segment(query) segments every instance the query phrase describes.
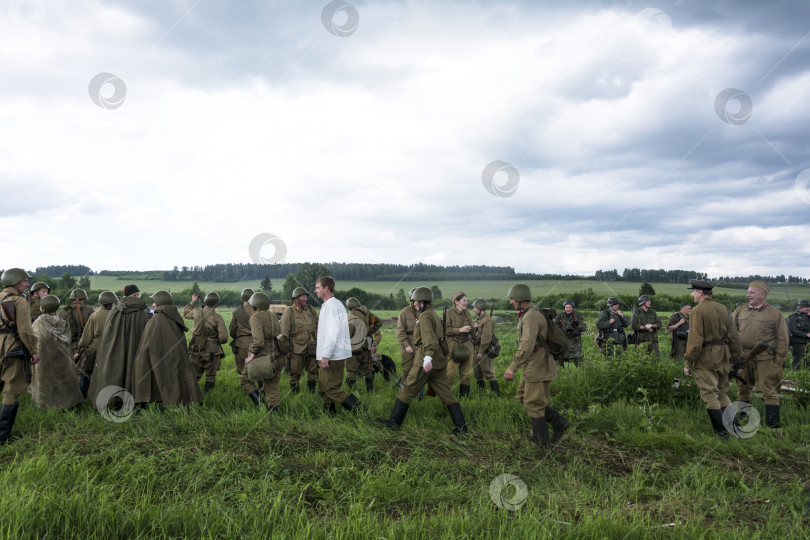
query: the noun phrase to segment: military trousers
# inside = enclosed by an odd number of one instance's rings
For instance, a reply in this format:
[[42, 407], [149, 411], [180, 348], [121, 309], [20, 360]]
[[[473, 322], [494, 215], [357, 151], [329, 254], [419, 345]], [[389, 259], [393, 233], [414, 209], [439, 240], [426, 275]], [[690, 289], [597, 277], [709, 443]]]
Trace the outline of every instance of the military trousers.
[[478, 381], [484, 381], [482, 380], [492, 381], [496, 380], [493, 367], [494, 359], [485, 354], [482, 356], [481, 360], [477, 360], [477, 353], [474, 362], [474, 378]]
[[245, 360], [249, 353], [249, 346], [243, 347], [233, 345], [232, 348], [234, 355], [234, 363], [237, 373], [241, 375], [245, 370]]
[[370, 364], [371, 358], [371, 354], [369, 350], [364, 350], [358, 353], [353, 353], [351, 357], [346, 360], [346, 381], [355, 381], [358, 375], [368, 378], [373, 377], [374, 374]]
[[343, 403], [350, 395], [342, 389], [343, 378], [346, 360], [333, 360], [329, 362], [329, 367], [325, 369], [320, 366], [318, 370], [318, 393], [325, 403]]
[[414, 362], [415, 354], [406, 352], [404, 347], [400, 347], [401, 363], [401, 381], [403, 386], [408, 376], [409, 375]]
[[773, 359], [759, 361], [748, 361], [743, 364], [741, 377], [749, 384], [744, 384], [738, 380], [738, 400], [744, 402], [751, 403], [754, 384], [758, 387], [762, 394], [766, 405], [780, 405], [778, 394], [783, 378], [783, 364]]
[[686, 348], [686, 340], [673, 337], [672, 346], [671, 350], [670, 357], [671, 358], [679, 360], [684, 360], [685, 356]]
[[[280, 402], [279, 384], [282, 372], [280, 363], [277, 362], [275, 372], [273, 378], [262, 380], [262, 386], [265, 402], [271, 406], [278, 406]], [[240, 376], [239, 383], [246, 395], [258, 390], [256, 384], [248, 378], [246, 369]]]
[[728, 394], [729, 386], [729, 379], [728, 374], [730, 370], [727, 366], [723, 368], [715, 370], [697, 368], [693, 368], [693, 376], [700, 393], [701, 399], [705, 404], [707, 409], [721, 409], [731, 404]]
[[306, 352], [302, 354], [290, 353], [290, 374], [289, 381], [291, 385], [298, 384], [303, 373], [306, 373], [306, 377], [307, 381], [317, 381], [317, 363], [314, 356], [310, 356]]
[[791, 345], [792, 353], [792, 369], [795, 370], [801, 369], [803, 366], [807, 366], [808, 361], [807, 356], [809, 348], [807, 344], [794, 343]]
[[452, 393], [450, 382], [447, 376], [446, 369], [434, 368], [429, 372], [425, 372], [422, 366], [414, 364], [398, 394], [398, 399], [408, 405], [412, 400], [427, 383], [432, 388], [438, 398], [446, 405], [450, 405], [457, 402]]
[[521, 382], [516, 393], [516, 399], [524, 408], [530, 418], [538, 418], [545, 417], [545, 412], [550, 400], [550, 381], [527, 381], [524, 376]]
[[0, 359], [0, 389], [2, 392], [2, 405], [13, 405], [18, 402], [18, 397], [25, 392], [29, 385], [26, 379], [24, 362], [29, 361], [17, 357]]
[[195, 372], [196, 377], [198, 380], [205, 375], [206, 382], [215, 382], [217, 373], [221, 366], [221, 356], [216, 354], [203, 352], [205, 353], [190, 353], [190, 361]]
[[[447, 368], [447, 377], [451, 386], [455, 381], [456, 376], [460, 374], [460, 385], [470, 386], [474, 365], [474, 357], [471, 342], [451, 345], [451, 349], [447, 356], [448, 361]], [[465, 348], [469, 351], [469, 355], [468, 359], [460, 363], [453, 360], [454, 351], [456, 347], [461, 347]]]

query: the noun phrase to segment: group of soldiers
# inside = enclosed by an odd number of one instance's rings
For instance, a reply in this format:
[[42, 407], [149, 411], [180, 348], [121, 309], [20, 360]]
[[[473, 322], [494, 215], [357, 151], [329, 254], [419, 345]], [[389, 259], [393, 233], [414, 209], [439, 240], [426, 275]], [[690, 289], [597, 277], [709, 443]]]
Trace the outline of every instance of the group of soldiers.
[[[309, 303], [309, 291], [299, 286], [279, 318], [271, 309], [268, 295], [245, 288], [228, 328], [217, 311], [218, 293], [208, 293], [198, 308], [199, 295], [194, 294], [181, 315], [167, 291], [154, 292], [150, 310], [136, 285], [127, 286], [120, 301], [112, 291], [102, 292], [96, 312], [86, 304], [87, 294], [79, 288], [70, 293], [71, 304], [57, 314], [60, 303], [45, 283], [34, 283], [26, 299], [29, 275], [17, 267], [2, 273], [0, 347], [3, 406], [0, 412], [0, 444], [7, 440], [16, 415], [19, 396], [29, 388], [35, 403], [42, 407], [70, 408], [88, 397], [94, 402], [108, 388], [119, 388], [131, 394], [136, 404], [158, 402], [171, 406], [203, 403], [203, 395], [213, 389], [229, 336], [242, 391], [259, 408], [263, 402], [271, 412], [279, 408], [281, 371], [288, 371], [291, 393], [297, 393], [305, 380], [308, 392], [319, 391], [326, 411], [335, 414], [336, 402], [353, 411], [365, 409], [356, 397], [339, 388], [344, 383], [352, 390], [358, 377], [365, 378], [367, 392], [373, 389], [374, 374], [383, 362], [377, 350], [383, 321], [353, 297], [344, 306], [333, 297], [334, 280], [326, 276], [316, 283], [316, 295], [324, 302], [320, 315]], [[665, 328], [673, 334], [672, 357], [685, 357], [685, 374], [695, 377], [716, 432], [722, 436], [717, 422], [730, 402], [727, 396], [730, 371], [738, 377], [740, 401], [749, 401], [755, 384], [766, 398], [766, 425], [776, 428], [780, 423], [778, 391], [788, 345], [788, 327], [794, 347], [794, 368], [801, 361], [810, 338], [810, 304], [803, 300], [788, 321], [764, 301], [769, 286], [753, 281], [748, 290], [749, 304], [731, 312], [711, 299], [712, 284], [704, 281], [691, 281], [696, 308], [684, 303]], [[418, 287], [410, 290], [410, 303], [398, 314], [396, 335], [401, 355], [400, 391], [389, 418], [379, 421], [390, 428], [400, 426], [414, 397], [434, 395], [447, 405], [457, 434], [467, 432], [465, 417], [450, 389], [459, 378], [459, 398], [468, 397], [473, 376], [480, 390], [501, 394], [492, 365], [500, 350], [489, 305], [483, 298], [473, 301], [474, 322], [469, 312], [467, 295], [461, 290], [452, 295], [453, 306], [437, 315], [430, 288]], [[584, 318], [568, 300], [552, 323], [533, 302], [529, 286], [517, 284], [506, 295], [518, 313], [518, 349], [503, 378], [509, 382], [520, 368], [524, 374], [516, 396], [531, 420], [533, 441], [544, 448], [557, 441], [568, 428], [568, 421], [550, 406], [550, 383], [558, 374], [558, 365], [549, 349], [550, 327], [556, 324], [568, 338], [568, 348], [561, 357], [578, 365], [582, 358], [581, 337], [587, 330]], [[611, 297], [597, 321], [598, 342], [609, 358], [627, 347], [626, 327], [635, 330], [630, 341], [659, 357], [658, 334], [664, 328], [647, 295], [641, 297], [630, 319], [620, 310], [618, 298]], [[193, 320], [189, 344], [184, 319]], [[205, 376], [202, 392], [197, 382]]]

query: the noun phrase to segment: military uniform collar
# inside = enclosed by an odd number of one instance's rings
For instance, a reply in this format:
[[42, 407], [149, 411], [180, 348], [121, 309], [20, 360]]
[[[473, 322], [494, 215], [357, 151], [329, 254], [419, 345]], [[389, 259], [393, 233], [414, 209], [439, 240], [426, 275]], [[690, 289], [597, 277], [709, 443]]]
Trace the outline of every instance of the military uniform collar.
[[755, 310], [759, 312], [763, 311], [767, 306], [767, 303], [763, 303], [763, 305], [758, 308], [756, 308], [752, 305], [749, 302], [748, 309], [751, 310]]

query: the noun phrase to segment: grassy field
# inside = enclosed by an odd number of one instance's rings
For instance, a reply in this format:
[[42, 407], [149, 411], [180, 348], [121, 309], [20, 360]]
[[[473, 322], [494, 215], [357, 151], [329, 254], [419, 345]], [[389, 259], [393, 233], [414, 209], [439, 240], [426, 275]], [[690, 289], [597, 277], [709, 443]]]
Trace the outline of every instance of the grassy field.
[[[71, 412], [37, 411], [25, 395], [14, 430], [21, 438], [0, 450], [0, 538], [192, 538], [591, 538], [806, 538], [810, 519], [805, 483], [810, 477], [810, 414], [791, 399], [783, 404], [783, 430], [758, 429], [753, 437], [723, 442], [711, 434], [708, 419], [694, 388], [684, 380], [677, 391], [671, 386], [682, 367], [668, 360], [658, 364], [631, 352], [623, 362], [604, 362], [589, 337], [584, 340], [585, 365], [564, 367], [552, 386], [552, 402], [574, 425], [553, 452], [540, 451], [529, 442], [529, 421], [514, 397], [517, 385], [501, 379], [515, 349], [515, 328], [504, 323], [496, 329], [504, 348], [495, 365], [503, 397], [473, 389], [471, 398], [461, 402], [471, 433], [453, 437], [447, 409], [435, 399], [415, 400], [400, 431], [381, 429], [374, 420], [339, 411], [337, 418], [325, 416], [316, 394], [290, 394], [285, 374], [282, 379], [282, 404], [278, 415], [254, 409], [239, 387], [229, 348], [216, 385], [203, 406], [177, 410], [147, 409], [120, 423], [106, 421], [88, 402]], [[356, 391], [373, 416], [388, 416], [397, 391], [378, 376], [374, 392]], [[393, 326], [384, 327], [381, 351], [400, 361]]]

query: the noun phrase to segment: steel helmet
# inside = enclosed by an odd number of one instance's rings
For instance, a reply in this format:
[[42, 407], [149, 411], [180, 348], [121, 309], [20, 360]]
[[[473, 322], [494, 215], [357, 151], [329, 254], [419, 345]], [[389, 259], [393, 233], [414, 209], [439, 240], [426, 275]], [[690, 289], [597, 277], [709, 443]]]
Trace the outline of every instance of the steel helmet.
[[249, 304], [253, 307], [261, 311], [269, 309], [270, 304], [270, 300], [268, 296], [264, 293], [260, 292], [255, 292], [249, 300]]
[[246, 288], [242, 290], [241, 294], [241, 298], [243, 302], [246, 302], [250, 300], [250, 298], [254, 293], [253, 289], [247, 288]]
[[220, 301], [220, 297], [218, 293], [214, 292], [209, 292], [204, 299], [204, 304], [209, 307], [214, 307], [218, 305]]
[[509, 291], [506, 297], [520, 302], [525, 301], [532, 301], [531, 292], [529, 286], [522, 284], [514, 284], [509, 290]]
[[152, 301], [159, 306], [163, 306], [172, 305], [173, 301], [172, 295], [168, 292], [163, 290], [159, 290], [152, 294], [151, 297]]
[[101, 305], [109, 304], [118, 302], [118, 298], [113, 292], [109, 291], [104, 291], [99, 295], [98, 299], [98, 303]]

